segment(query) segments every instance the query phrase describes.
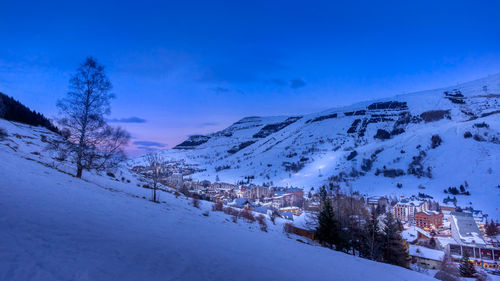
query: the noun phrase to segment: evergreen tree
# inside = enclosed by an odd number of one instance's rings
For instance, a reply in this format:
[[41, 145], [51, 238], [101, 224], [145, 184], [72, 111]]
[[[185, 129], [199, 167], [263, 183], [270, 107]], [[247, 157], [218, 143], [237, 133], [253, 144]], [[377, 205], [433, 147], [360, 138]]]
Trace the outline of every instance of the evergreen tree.
[[386, 215], [384, 232], [385, 232], [383, 251], [383, 257], [385, 262], [390, 264], [397, 265], [403, 267], [408, 268], [410, 259], [408, 250], [408, 246], [405, 240], [401, 237], [400, 230], [399, 222], [395, 221], [393, 217], [392, 213], [388, 212]]
[[321, 187], [320, 194], [322, 203], [322, 207], [320, 212], [318, 216], [318, 225], [316, 229], [316, 236], [320, 243], [326, 245], [330, 248], [338, 242], [338, 233], [337, 231], [338, 225], [334, 215], [333, 209], [330, 201], [327, 197], [325, 187]]
[[476, 271], [473, 264], [469, 259], [470, 257], [468, 252], [465, 252], [460, 262], [459, 271], [460, 271], [460, 275], [464, 277], [473, 277], [476, 272]]
[[336, 226], [337, 227], [332, 230], [336, 233], [334, 235], [337, 239], [335, 243], [336, 249], [336, 250], [348, 253], [352, 248], [353, 244], [353, 242], [356, 238], [355, 237], [355, 229], [348, 226], [341, 226], [339, 221], [336, 221]]
[[498, 224], [491, 220], [489, 224], [487, 220], [485, 226], [486, 235], [490, 236], [494, 236], [500, 233], [499, 229], [498, 228]]
[[348, 238], [348, 244], [346, 250], [352, 250], [352, 254], [354, 255], [356, 254], [356, 250], [359, 251], [363, 248], [363, 243], [364, 231], [361, 226], [359, 220], [356, 216], [354, 216], [350, 218], [348, 226], [344, 232], [345, 233], [347, 238]]
[[58, 129], [54, 126], [50, 120], [40, 113], [30, 109], [13, 98], [6, 95], [0, 92], [0, 118], [12, 121], [19, 122], [30, 125], [37, 126], [42, 126], [54, 132], [59, 133]]
[[433, 249], [435, 249], [437, 244], [436, 245], [436, 241], [434, 237], [432, 237], [429, 241], [429, 247]]
[[380, 260], [382, 247], [382, 242], [381, 244], [382, 238], [380, 232], [378, 221], [379, 216], [377, 210], [372, 207], [370, 219], [366, 223], [363, 232], [363, 239], [362, 245], [360, 248], [360, 256], [373, 260]]

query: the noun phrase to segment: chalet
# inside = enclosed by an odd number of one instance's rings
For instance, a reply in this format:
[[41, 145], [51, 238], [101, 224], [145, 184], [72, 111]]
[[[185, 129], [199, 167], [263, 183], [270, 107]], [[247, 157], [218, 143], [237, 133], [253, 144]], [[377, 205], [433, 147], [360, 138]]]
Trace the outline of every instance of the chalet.
[[247, 209], [252, 210], [254, 206], [253, 205], [248, 199], [244, 198], [236, 198], [235, 200], [228, 205], [233, 206], [239, 208], [243, 208]]
[[438, 229], [442, 227], [443, 223], [443, 214], [436, 211], [423, 211], [421, 212], [417, 212], [415, 215], [415, 220], [414, 218], [415, 224], [416, 226], [425, 229]]
[[440, 268], [445, 255], [443, 251], [431, 249], [425, 247], [414, 245], [409, 245], [409, 254], [411, 259], [411, 263], [417, 265], [422, 268], [431, 269], [438, 269]]
[[426, 231], [423, 229], [419, 227], [414, 227], [417, 233], [417, 238], [420, 239], [431, 239], [433, 236], [430, 232]]
[[314, 230], [310, 230], [299, 227], [292, 224], [287, 224], [286, 229], [285, 227], [286, 232], [297, 235], [305, 237], [311, 240], [315, 240], [315, 234], [316, 234]]
[[412, 226], [402, 231], [402, 235], [404, 239], [408, 241], [408, 243], [412, 244], [415, 243], [420, 240], [427, 240], [432, 238], [433, 236], [432, 234], [426, 231], [421, 228], [414, 226]]
[[406, 229], [405, 229], [401, 232], [402, 238], [406, 240], [408, 243], [412, 244], [417, 242], [418, 237], [418, 233], [415, 229], [415, 227], [410, 227]]

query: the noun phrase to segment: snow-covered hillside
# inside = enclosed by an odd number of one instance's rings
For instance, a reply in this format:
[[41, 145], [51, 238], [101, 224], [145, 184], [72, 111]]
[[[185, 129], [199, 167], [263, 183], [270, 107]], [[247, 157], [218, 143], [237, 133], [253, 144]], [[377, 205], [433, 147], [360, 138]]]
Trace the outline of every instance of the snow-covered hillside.
[[115, 171], [117, 178], [93, 173], [84, 173], [84, 179], [78, 179], [67, 173], [72, 167], [71, 163], [57, 160], [57, 156], [44, 149], [47, 143], [57, 136], [45, 129], [0, 120], [0, 128], [5, 128], [9, 135], [6, 139], [0, 141], [0, 280], [332, 280], [428, 280], [428, 276], [398, 267], [362, 259], [317, 246], [304, 244], [288, 238], [282, 231], [281, 221], [275, 227], [269, 222], [269, 232], [261, 232], [257, 226], [241, 220], [234, 224], [225, 214], [210, 212], [209, 216], [201, 215], [210, 208], [210, 203], [204, 202], [200, 209], [193, 208], [186, 199], [176, 197], [163, 191], [160, 196], [161, 204], [149, 202], [150, 191], [137, 187], [137, 180], [126, 171]]
[[[161, 152], [169, 159], [185, 160], [192, 164], [198, 165], [199, 171], [191, 176], [196, 179], [214, 180], [218, 176], [221, 181], [233, 183], [250, 178], [257, 184], [267, 183], [279, 186], [317, 187], [329, 182], [373, 195], [411, 195], [421, 192], [432, 196], [439, 201], [453, 195], [444, 193], [444, 189], [463, 186], [471, 195], [457, 195], [458, 204], [464, 207], [472, 206], [483, 210], [491, 216], [500, 218], [498, 206], [500, 197], [500, 75], [494, 75], [486, 78], [450, 87], [361, 103], [350, 106], [302, 116], [262, 117], [247, 117], [235, 123], [226, 129], [207, 136], [194, 136], [172, 149]], [[433, 148], [431, 137], [437, 134], [441, 140], [440, 145]]]

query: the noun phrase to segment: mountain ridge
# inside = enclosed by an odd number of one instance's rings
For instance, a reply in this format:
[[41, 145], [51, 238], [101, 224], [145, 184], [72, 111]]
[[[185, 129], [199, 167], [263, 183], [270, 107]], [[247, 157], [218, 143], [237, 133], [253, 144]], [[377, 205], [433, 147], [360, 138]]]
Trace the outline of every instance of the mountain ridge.
[[[290, 121], [291, 116], [259, 117], [245, 117], [223, 130], [203, 136], [204, 142], [193, 146], [161, 151], [166, 158], [174, 161], [182, 159], [191, 165], [197, 166], [198, 170], [187, 177], [200, 180], [219, 180], [231, 183], [250, 183], [280, 186], [296, 186], [308, 189], [326, 184], [332, 184], [341, 188], [356, 190], [367, 194], [398, 196], [426, 193], [440, 201], [457, 195], [444, 193], [444, 189], [469, 184], [471, 196], [458, 195], [459, 205], [474, 206], [487, 205], [488, 212], [500, 217], [493, 201], [500, 199], [499, 185], [500, 169], [495, 159], [500, 159], [500, 73], [469, 82], [453, 86], [361, 102], [356, 104], [303, 115]], [[483, 200], [479, 194], [495, 194]]]

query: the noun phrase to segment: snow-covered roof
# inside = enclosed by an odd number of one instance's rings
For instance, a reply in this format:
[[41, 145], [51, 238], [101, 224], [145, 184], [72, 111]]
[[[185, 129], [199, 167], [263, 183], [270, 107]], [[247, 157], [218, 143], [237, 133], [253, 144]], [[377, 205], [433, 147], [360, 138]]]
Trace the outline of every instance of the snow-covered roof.
[[367, 203], [370, 204], [378, 204], [379, 202], [379, 201], [383, 200], [387, 200], [387, 198], [380, 196], [372, 196], [367, 198]]
[[430, 233], [426, 231], [421, 228], [417, 227], [415, 227], [415, 230], [419, 233], [427, 237], [431, 237], [431, 234]]
[[292, 193], [285, 193], [283, 194], [273, 196], [273, 199], [277, 199], [287, 197], [295, 195]]
[[267, 214], [268, 208], [265, 206], [259, 206], [257, 207], [256, 207], [252, 210], [255, 212], [261, 213], [263, 214]]
[[287, 188], [286, 191], [289, 192], [303, 191], [303, 189], [301, 188], [295, 187], [291, 187], [293, 188]]
[[412, 256], [428, 259], [430, 260], [441, 261], [444, 259], [445, 254], [443, 251], [437, 250], [415, 245], [410, 245], [409, 248], [409, 255]]
[[284, 211], [282, 212], [288, 211], [297, 210], [301, 208], [294, 206], [288, 206], [290, 207], [285, 207], [279, 208], [279, 211]]
[[411, 227], [402, 231], [402, 235], [403, 239], [407, 240], [408, 242], [412, 242], [416, 241], [418, 237], [418, 233], [420, 233], [425, 236], [427, 237], [431, 237], [431, 234], [428, 232], [418, 227], [414, 226]]
[[235, 198], [237, 199], [233, 199], [235, 200], [228, 205], [230, 205], [242, 208], [243, 206], [244, 208], [246, 204], [250, 204], [251, 206], [251, 202], [248, 199], [244, 198]]
[[458, 234], [462, 242], [468, 244], [486, 244], [482, 238], [480, 231], [471, 213], [457, 212], [452, 212], [451, 217], [458, 231]]
[[408, 241], [409, 242], [413, 242], [417, 240], [418, 234], [415, 228], [416, 227], [411, 227], [408, 229], [403, 230], [401, 234], [402, 234], [402, 238]]
[[406, 198], [397, 203], [397, 205], [402, 206], [417, 206], [417, 207], [422, 205], [426, 202], [424, 201], [412, 198]]
[[282, 212], [284, 213], [280, 213], [280, 216], [284, 218], [292, 221], [294, 220], [293, 215], [293, 213], [291, 212]]
[[422, 211], [422, 213], [425, 213], [427, 215], [438, 215], [439, 213], [438, 211], [434, 211], [428, 210], [426, 211]]
[[451, 244], [455, 244], [456, 242], [453, 238], [449, 237], [438, 237], [440, 236], [436, 237], [439, 244], [442, 248], [446, 248], [447, 245]]
[[297, 216], [293, 216], [294, 220], [293, 225], [300, 228], [308, 230], [313, 230], [316, 228], [317, 224], [316, 216], [314, 214], [306, 212], [303, 212], [301, 215]]

